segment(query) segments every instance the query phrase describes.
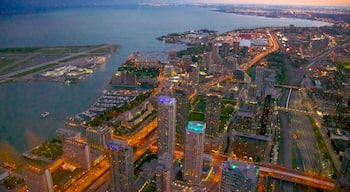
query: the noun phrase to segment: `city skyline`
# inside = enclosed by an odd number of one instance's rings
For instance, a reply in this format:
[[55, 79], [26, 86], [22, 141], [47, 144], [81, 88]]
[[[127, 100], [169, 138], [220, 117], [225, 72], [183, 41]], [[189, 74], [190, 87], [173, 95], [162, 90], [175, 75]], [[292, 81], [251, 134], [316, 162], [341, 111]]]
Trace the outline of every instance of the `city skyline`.
[[[308, 8], [284, 6], [210, 5], [194, 5], [167, 4], [167, 2], [201, 2], [197, 0], [131, 0], [131, 2], [161, 2], [165, 4], [116, 6], [108, 6], [118, 0], [104, 0], [92, 7], [94, 0], [76, 1], [72, 4], [66, 0], [53, 4], [48, 0], [45, 7], [24, 10], [24, 14], [0, 15], [0, 29], [5, 31], [0, 52], [1, 131], [0, 144], [5, 142], [14, 145], [22, 155], [18, 157], [23, 163], [17, 163], [8, 149], [0, 152], [0, 178], [6, 178], [0, 185], [0, 190], [7, 188], [18, 188], [31, 191], [108, 191], [220, 191], [303, 191], [316, 189], [330, 191], [349, 188], [350, 138], [350, 13], [348, 8]], [[232, 2], [227, 0], [218, 1], [204, 0], [217, 3]], [[35, 141], [33, 135], [42, 138]], [[36, 0], [23, 0], [30, 3]], [[44, 1], [38, 0], [36, 6]]]

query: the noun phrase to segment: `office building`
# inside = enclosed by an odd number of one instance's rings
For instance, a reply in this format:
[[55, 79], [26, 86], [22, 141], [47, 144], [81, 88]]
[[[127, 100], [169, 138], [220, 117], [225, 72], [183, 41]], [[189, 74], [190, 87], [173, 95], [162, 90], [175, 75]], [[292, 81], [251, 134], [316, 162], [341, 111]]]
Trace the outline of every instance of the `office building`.
[[30, 192], [53, 192], [53, 182], [51, 173], [48, 169], [44, 169], [40, 167], [33, 165], [29, 164], [25, 165], [22, 171], [23, 177], [24, 175], [25, 182], [27, 186], [27, 190]]
[[73, 138], [75, 140], [81, 140], [81, 132], [71, 130], [62, 128], [60, 128], [56, 130], [56, 137], [59, 137], [57, 138], [64, 140], [62, 139], [69, 138]]
[[110, 83], [113, 86], [137, 86], [137, 76], [135, 74], [124, 71], [117, 71], [114, 76], [112, 76]]
[[184, 139], [185, 135], [185, 129], [187, 124], [189, 112], [189, 97], [188, 92], [186, 89], [180, 88], [175, 88], [174, 95], [176, 99], [176, 145], [179, 146], [181, 147], [179, 148], [183, 148]]
[[335, 191], [340, 192], [350, 191], [350, 148], [347, 148], [345, 151], [342, 161], [339, 175], [338, 176], [335, 187]]
[[171, 185], [173, 172], [173, 168], [172, 166], [173, 160], [170, 154], [168, 153], [163, 153], [158, 159], [158, 165], [156, 169], [156, 191], [159, 192], [170, 192], [171, 190]]
[[110, 164], [111, 186], [111, 192], [134, 192], [134, 181], [133, 152], [133, 148], [126, 143], [126, 141], [114, 139], [113, 138], [107, 146]]
[[158, 133], [158, 156], [159, 156], [166, 152], [173, 156], [175, 148], [175, 141], [176, 119], [176, 100], [177, 99], [163, 96], [161, 96], [158, 101], [158, 129], [157, 127]]
[[258, 168], [253, 164], [231, 160], [230, 161], [226, 161], [222, 163], [222, 168], [220, 185], [219, 190], [221, 192], [228, 192], [237, 191], [244, 192], [255, 192], [257, 188], [258, 170]]
[[112, 138], [112, 133], [111, 129], [107, 126], [102, 126], [98, 127], [88, 127], [86, 130], [87, 141], [90, 147], [94, 149], [97, 149], [103, 151]]
[[206, 124], [203, 122], [194, 121], [190, 121], [186, 127], [186, 131], [184, 151], [184, 163], [183, 176], [186, 181], [189, 185], [193, 185], [198, 186], [201, 181], [202, 170], [203, 166], [203, 156], [204, 148], [205, 134]]
[[65, 161], [77, 167], [80, 167], [86, 169], [90, 169], [91, 167], [92, 162], [91, 161], [91, 157], [90, 148], [86, 142], [78, 141], [70, 138], [66, 138], [62, 143], [63, 155], [64, 161]]
[[206, 111], [205, 116], [206, 130], [205, 134], [207, 138], [213, 138], [217, 136], [219, 132], [220, 119], [221, 109], [221, 96], [217, 94], [207, 94], [206, 97]]

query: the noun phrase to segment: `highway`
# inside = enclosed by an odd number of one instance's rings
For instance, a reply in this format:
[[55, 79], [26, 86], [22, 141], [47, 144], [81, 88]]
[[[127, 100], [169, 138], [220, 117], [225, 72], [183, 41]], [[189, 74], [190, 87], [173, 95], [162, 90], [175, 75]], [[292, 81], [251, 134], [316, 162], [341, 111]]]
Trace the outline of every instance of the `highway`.
[[[320, 174], [326, 169], [321, 166], [327, 164], [323, 157], [318, 144], [318, 140], [311, 125], [307, 115], [303, 113], [291, 112], [291, 126], [295, 135], [298, 137], [295, 140], [296, 146], [300, 151], [303, 167], [302, 167], [305, 172], [311, 172], [316, 174]], [[306, 109], [305, 95], [307, 98], [307, 95], [300, 92], [293, 92], [292, 96], [291, 105], [294, 108], [302, 109]], [[296, 153], [296, 151], [293, 152]]]
[[145, 137], [156, 129], [158, 125], [158, 118], [154, 118], [150, 123], [145, 126], [140, 130], [132, 135], [129, 139], [127, 139], [129, 145], [133, 146], [137, 146], [135, 145], [139, 144], [140, 140], [143, 140]]
[[[71, 180], [71, 185], [64, 191], [66, 192], [80, 192], [85, 190], [92, 184], [100, 177], [106, 173], [109, 169], [109, 165], [108, 158], [104, 158], [100, 163], [91, 169], [79, 179], [75, 181]], [[103, 184], [102, 182], [101, 185]]]
[[261, 166], [259, 168], [259, 174], [269, 176], [286, 181], [288, 181], [294, 183], [298, 183], [304, 185], [310, 186], [316, 188], [329, 191], [333, 191], [335, 186], [335, 182], [334, 180], [330, 180], [323, 178], [308, 176], [304, 175], [301, 173], [296, 173], [291, 170], [281, 170], [277, 168], [272, 168]]
[[280, 48], [280, 46], [276, 37], [274, 34], [272, 36], [268, 31], [269, 37], [269, 42], [271, 42], [272, 46], [272, 48], [268, 49], [268, 50], [258, 54], [251, 60], [248, 63], [244, 64], [238, 68], [245, 71], [251, 67], [256, 63], [271, 53], [275, 52], [276, 51]]
[[[303, 115], [302, 111], [306, 111], [312, 111], [308, 108], [305, 108], [304, 104], [306, 104], [305, 97], [296, 97], [293, 89], [292, 94], [293, 98], [290, 99], [291, 104], [288, 104], [293, 109], [299, 109], [300, 111], [291, 111], [287, 113], [282, 111], [279, 112], [282, 139], [283, 143], [281, 143], [282, 149], [282, 158], [280, 162], [283, 165], [288, 168], [292, 168], [293, 135], [298, 130], [300, 137], [297, 142], [296, 146], [300, 148], [300, 152], [303, 163], [306, 170], [314, 174], [322, 174], [320, 170], [320, 165], [317, 165], [318, 162], [323, 167], [328, 167], [328, 163], [324, 162], [322, 157], [319, 156], [320, 152], [318, 146], [318, 141], [316, 139], [309, 121], [305, 113]], [[289, 79], [288, 88], [292, 89], [299, 86], [306, 73], [312, 73], [313, 67], [317, 66], [319, 62], [327, 57], [335, 48], [334, 47], [313, 58], [307, 67], [295, 68], [292, 66], [289, 60], [285, 60], [289, 78], [290, 77], [294, 77]], [[285, 90], [282, 95], [279, 101], [279, 106], [282, 108], [286, 107], [289, 91]], [[293, 191], [293, 187], [290, 182], [283, 185], [282, 191]], [[330, 151], [332, 159], [336, 159], [332, 156], [333, 149], [327, 145], [329, 151]], [[338, 166], [336, 162], [335, 164], [336, 168]], [[301, 160], [298, 158], [297, 162]], [[330, 172], [329, 171], [322, 171], [324, 172]], [[302, 88], [301, 91], [305, 91]], [[322, 165], [323, 161], [324, 165]]]

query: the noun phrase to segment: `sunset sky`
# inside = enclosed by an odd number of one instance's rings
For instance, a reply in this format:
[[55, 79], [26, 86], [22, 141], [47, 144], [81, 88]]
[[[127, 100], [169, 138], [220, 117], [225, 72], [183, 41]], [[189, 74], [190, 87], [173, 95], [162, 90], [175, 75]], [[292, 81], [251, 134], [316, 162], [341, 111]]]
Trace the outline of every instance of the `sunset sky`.
[[[281, 0], [233, 0], [192, 0], [193, 2], [204, 3], [220, 3], [239, 4], [274, 4], [293, 5], [313, 5], [317, 6], [322, 5], [343, 5], [350, 6], [350, 0]], [[183, 0], [183, 3], [187, 1]]]

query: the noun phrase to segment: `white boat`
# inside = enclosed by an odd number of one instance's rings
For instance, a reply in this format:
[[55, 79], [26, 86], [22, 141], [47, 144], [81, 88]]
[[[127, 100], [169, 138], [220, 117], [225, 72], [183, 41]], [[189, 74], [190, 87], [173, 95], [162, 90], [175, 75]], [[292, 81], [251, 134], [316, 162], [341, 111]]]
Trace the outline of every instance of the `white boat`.
[[46, 112], [41, 113], [41, 117], [43, 118], [47, 117], [50, 113], [46, 111]]

